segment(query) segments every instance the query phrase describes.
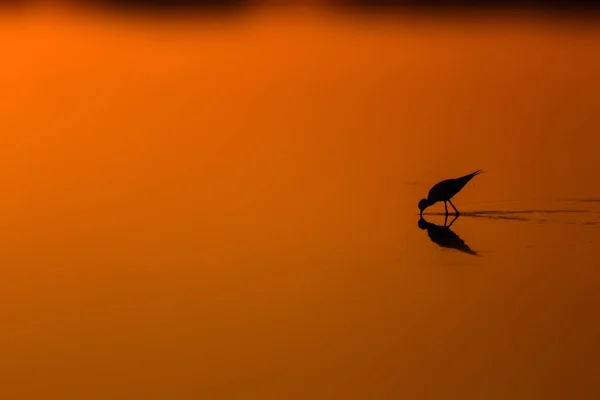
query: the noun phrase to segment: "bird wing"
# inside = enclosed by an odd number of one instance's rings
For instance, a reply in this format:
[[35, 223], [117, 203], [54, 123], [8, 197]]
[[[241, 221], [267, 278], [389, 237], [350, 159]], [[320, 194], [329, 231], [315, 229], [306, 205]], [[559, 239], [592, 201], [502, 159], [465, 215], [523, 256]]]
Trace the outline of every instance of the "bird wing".
[[435, 202], [440, 201], [446, 200], [453, 197], [457, 193], [476, 175], [483, 172], [482, 170], [478, 170], [462, 177], [444, 180], [434, 185], [430, 190], [428, 194], [428, 199]]
[[462, 185], [461, 187], [463, 187], [475, 176], [483, 172], [482, 170], [477, 170], [477, 171], [459, 178], [456, 178], [456, 181], [460, 182]]
[[470, 174], [457, 178], [451, 180], [449, 180], [453, 182], [448, 186], [451, 186], [452, 195], [449, 197], [453, 197], [456, 194], [461, 191], [464, 186], [475, 176], [483, 172], [482, 170], [478, 170]]

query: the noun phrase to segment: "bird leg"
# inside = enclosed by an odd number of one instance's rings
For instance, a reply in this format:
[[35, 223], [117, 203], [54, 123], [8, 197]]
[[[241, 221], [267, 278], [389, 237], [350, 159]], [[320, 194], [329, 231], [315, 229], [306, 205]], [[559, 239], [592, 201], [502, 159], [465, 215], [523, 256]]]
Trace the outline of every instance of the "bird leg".
[[448, 215], [447, 202], [445, 201], [444, 200], [445, 210], [445, 214], [447, 218]]
[[449, 201], [451, 205], [453, 209], [454, 209], [457, 216], [460, 214], [459, 212], [451, 201], [452, 200], [448, 200], [448, 203]]
[[448, 226], [448, 228], [450, 228], [454, 222], [455, 222], [458, 217], [458, 215], [455, 215], [455, 216]]
[[445, 228], [447, 224], [448, 214], [447, 215], [446, 213], [444, 222], [444, 226]]

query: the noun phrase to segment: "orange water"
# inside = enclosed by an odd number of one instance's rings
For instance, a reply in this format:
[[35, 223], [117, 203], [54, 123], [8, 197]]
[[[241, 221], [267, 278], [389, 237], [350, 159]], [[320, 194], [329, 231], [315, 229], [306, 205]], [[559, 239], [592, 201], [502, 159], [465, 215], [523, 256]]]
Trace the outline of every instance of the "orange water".
[[[0, 396], [7, 399], [588, 399], [598, 398], [600, 277], [597, 249], [600, 238], [600, 196], [598, 157], [600, 122], [600, 31], [589, 24], [530, 19], [440, 20], [387, 19], [378, 21], [338, 16], [256, 14], [202, 25], [119, 20], [50, 14], [3, 16], [0, 137], [0, 168], [2, 224], [0, 251]], [[456, 198], [455, 205], [465, 213], [451, 227], [479, 256], [439, 247], [418, 227], [417, 202], [435, 182], [481, 169], [485, 169]], [[425, 218], [443, 226], [439, 203]]]

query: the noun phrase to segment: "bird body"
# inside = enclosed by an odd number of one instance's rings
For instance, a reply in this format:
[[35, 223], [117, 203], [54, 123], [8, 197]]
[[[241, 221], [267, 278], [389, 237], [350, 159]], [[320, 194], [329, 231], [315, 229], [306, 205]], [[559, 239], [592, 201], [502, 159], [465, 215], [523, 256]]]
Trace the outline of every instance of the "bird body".
[[438, 202], [443, 201], [446, 208], [446, 214], [448, 214], [446, 202], [449, 202], [458, 216], [458, 211], [451, 201], [452, 198], [476, 175], [482, 172], [480, 169], [470, 174], [457, 178], [444, 180], [434, 185], [430, 190], [426, 199], [422, 199], [418, 205], [422, 215], [424, 209]]

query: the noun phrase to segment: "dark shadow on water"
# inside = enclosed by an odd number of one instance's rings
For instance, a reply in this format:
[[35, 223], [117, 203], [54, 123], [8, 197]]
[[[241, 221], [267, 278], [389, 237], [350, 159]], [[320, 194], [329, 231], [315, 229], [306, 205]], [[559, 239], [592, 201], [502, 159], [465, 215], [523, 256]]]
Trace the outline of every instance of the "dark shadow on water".
[[[586, 213], [590, 210], [574, 209], [554, 209], [546, 210], [531, 209], [527, 210], [512, 210], [508, 211], [502, 210], [487, 210], [468, 212], [462, 212], [460, 216], [481, 218], [510, 220], [523, 221], [531, 221], [531, 218], [524, 217], [522, 214], [549, 214], [572, 213]], [[445, 215], [445, 213], [428, 213], [428, 215]]]
[[429, 222], [422, 218], [418, 221], [419, 228], [427, 231], [428, 236], [432, 242], [442, 247], [457, 250], [475, 256], [479, 256], [479, 254], [471, 249], [459, 236], [450, 229], [452, 224], [453, 224], [459, 216], [455, 216], [448, 226], [447, 223], [447, 215], [443, 226], [437, 225]]

